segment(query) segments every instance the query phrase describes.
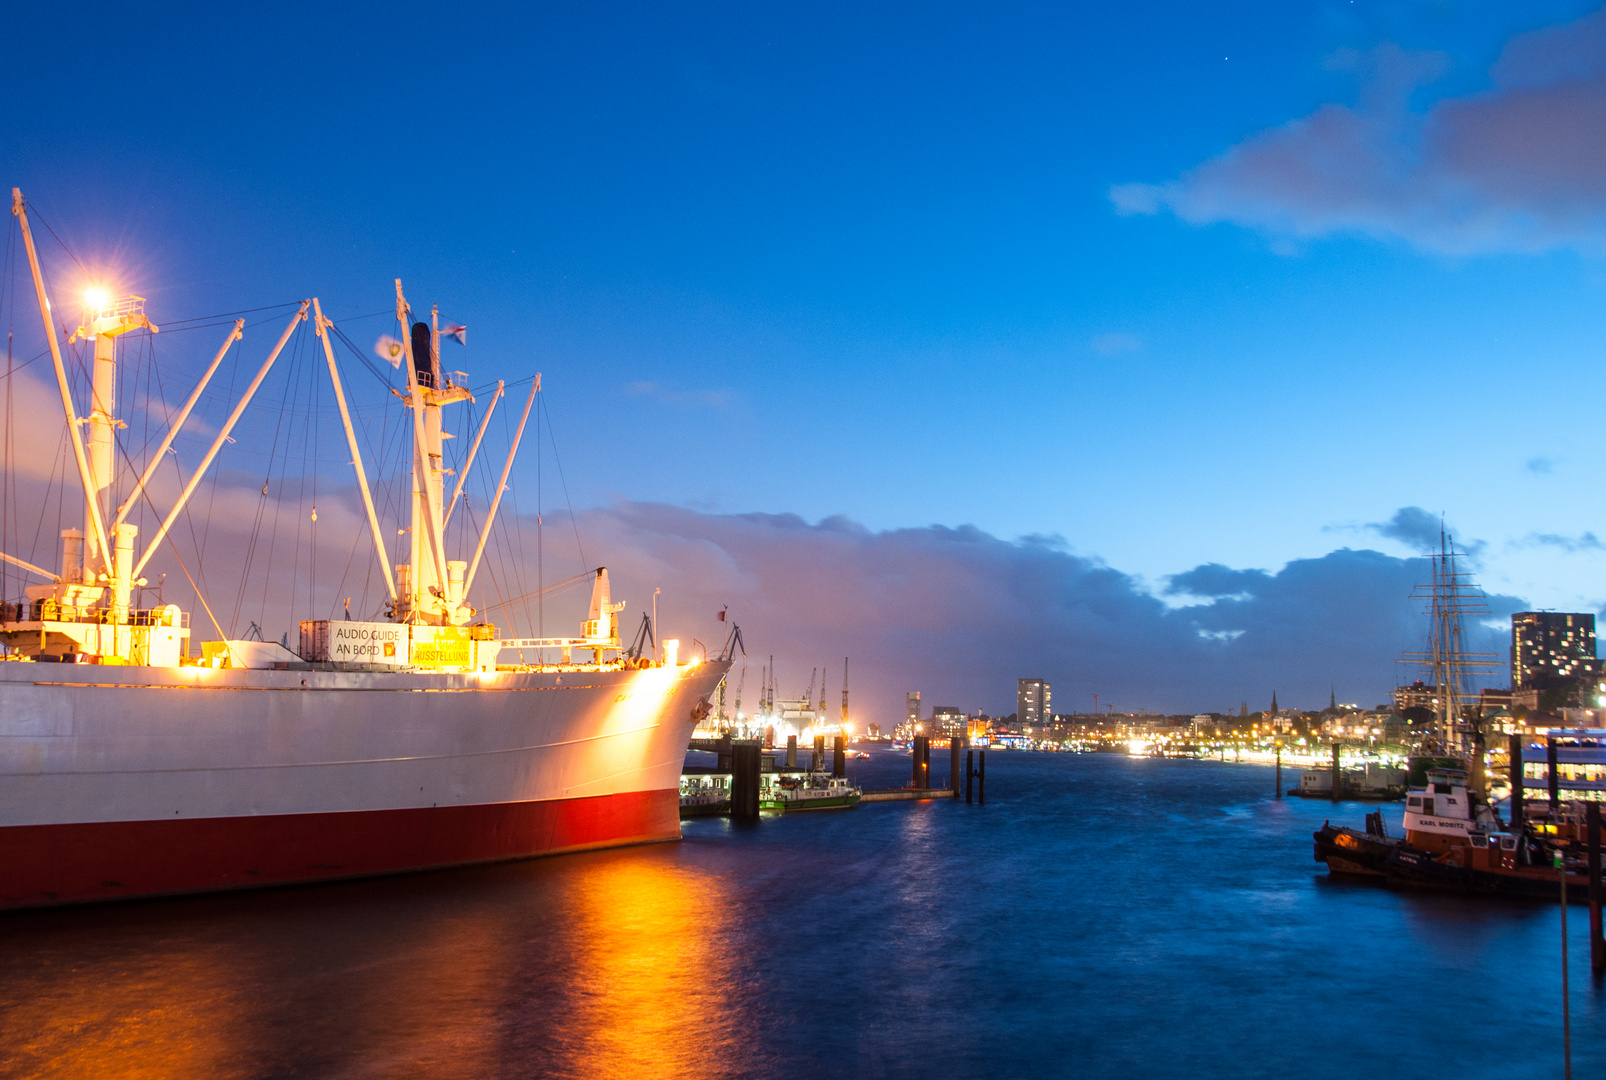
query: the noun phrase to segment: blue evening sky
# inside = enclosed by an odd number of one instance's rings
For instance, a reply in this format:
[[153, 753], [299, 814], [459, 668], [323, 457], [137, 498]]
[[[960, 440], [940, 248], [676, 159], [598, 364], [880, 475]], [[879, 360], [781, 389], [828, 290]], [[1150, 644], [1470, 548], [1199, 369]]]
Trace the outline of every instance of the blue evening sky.
[[[1491, 67], [1519, 34], [1589, 15], [1586, 2], [1135, 3], [1118, 4], [507, 5], [36, 6], [11, 14], [0, 135], [0, 171], [90, 263], [148, 299], [156, 322], [319, 295], [336, 318], [386, 309], [398, 275], [415, 303], [469, 325], [469, 349], [446, 357], [484, 379], [543, 370], [573, 498], [581, 507], [643, 499], [703, 510], [843, 514], [871, 528], [968, 523], [1003, 538], [1043, 533], [1152, 583], [1205, 562], [1271, 569], [1342, 546], [1409, 552], [1368, 527], [1407, 505], [1444, 513], [1466, 541], [1483, 541], [1483, 584], [1553, 608], [1606, 602], [1597, 468], [1606, 275], [1590, 206], [1538, 239], [1437, 239], [1408, 225], [1349, 226], [1293, 216], [1285, 227], [1256, 219], [1254, 181], [1231, 210], [1174, 211], [1186, 194], [1135, 210], [1111, 196], [1119, 185], [1170, 185], [1239, 144], [1328, 106], [1366, 108], [1383, 52], [1437, 55], [1435, 73], [1400, 92], [1406, 116], [1492, 92]], [[183, 361], [199, 370], [213, 347], [197, 341]]]

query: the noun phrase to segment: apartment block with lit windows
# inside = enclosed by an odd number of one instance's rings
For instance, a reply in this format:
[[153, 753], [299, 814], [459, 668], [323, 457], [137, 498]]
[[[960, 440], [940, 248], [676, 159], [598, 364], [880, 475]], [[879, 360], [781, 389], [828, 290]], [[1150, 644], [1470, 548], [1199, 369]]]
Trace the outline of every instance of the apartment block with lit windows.
[[1052, 717], [1050, 684], [1042, 679], [1021, 678], [1017, 680], [1017, 702], [1016, 723], [1018, 727], [1038, 728], [1047, 725]]
[[1601, 668], [1596, 658], [1595, 615], [1588, 613], [1541, 612], [1518, 612], [1512, 616], [1511, 685], [1513, 690], [1548, 689], [1596, 676]]

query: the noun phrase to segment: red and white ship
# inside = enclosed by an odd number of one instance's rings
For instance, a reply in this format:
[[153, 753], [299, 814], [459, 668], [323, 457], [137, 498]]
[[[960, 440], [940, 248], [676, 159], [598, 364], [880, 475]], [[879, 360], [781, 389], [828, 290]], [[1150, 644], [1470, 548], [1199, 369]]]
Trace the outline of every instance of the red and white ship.
[[[595, 570], [589, 617], [575, 638], [504, 639], [467, 602], [498, 505], [493, 501], [470, 560], [449, 559], [444, 537], [465, 476], [447, 500], [441, 411], [470, 395], [439, 368], [439, 330], [415, 320], [396, 282], [412, 433], [410, 561], [391, 567], [320, 303], [303, 302], [148, 544], [126, 520], [243, 324], [238, 324], [129, 493], [114, 506], [116, 338], [133, 329], [155, 332], [136, 297], [97, 306], [77, 332], [95, 348], [88, 409], [74, 400], [20, 191], [13, 190], [13, 212], [20, 220], [84, 501], [84, 527], [63, 530], [59, 572], [0, 551], [0, 558], [38, 578], [23, 603], [0, 612], [0, 863], [0, 909], [371, 875], [678, 838], [678, 781], [691, 733], [729, 667], [727, 661], [681, 662], [669, 641], [658, 661], [622, 653], [606, 568]], [[389, 599], [386, 622], [304, 621], [299, 653], [263, 642], [208, 641], [191, 657], [189, 615], [173, 604], [143, 610], [132, 605], [141, 576], [298, 324], [311, 317], [322, 348]], [[498, 661], [532, 653], [551, 662], [509, 665]], [[519, 441], [516, 435], [497, 492], [502, 491]]]

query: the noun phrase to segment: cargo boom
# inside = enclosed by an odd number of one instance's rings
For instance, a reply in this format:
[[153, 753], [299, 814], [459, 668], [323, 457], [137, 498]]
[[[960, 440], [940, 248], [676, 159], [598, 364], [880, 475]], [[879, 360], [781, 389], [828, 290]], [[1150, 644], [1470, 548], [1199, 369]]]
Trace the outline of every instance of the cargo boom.
[[[226, 352], [244, 331], [238, 322], [130, 492], [114, 507], [116, 339], [134, 329], [155, 333], [138, 296], [93, 304], [76, 336], [94, 343], [88, 416], [76, 409], [21, 194], [13, 189], [13, 212], [20, 222], [84, 499], [83, 528], [62, 530], [59, 573], [0, 551], [0, 559], [40, 579], [23, 603], [0, 606], [0, 839], [0, 909], [379, 874], [677, 838], [679, 774], [689, 738], [730, 664], [680, 659], [671, 640], [656, 659], [622, 653], [606, 568], [594, 569], [589, 613], [576, 638], [504, 638], [467, 602], [540, 379], [537, 375], [471, 558], [449, 560], [443, 538], [503, 384], [499, 384], [448, 502], [442, 408], [472, 398], [438, 363], [439, 328], [413, 319], [398, 280], [396, 292], [412, 439], [409, 562], [391, 565], [358, 444], [320, 303], [303, 301], [143, 552], [128, 517]], [[141, 610], [131, 604], [140, 576], [310, 307], [387, 592], [387, 622], [303, 621], [299, 651], [262, 641], [210, 640], [192, 657], [189, 614], [172, 604]]]

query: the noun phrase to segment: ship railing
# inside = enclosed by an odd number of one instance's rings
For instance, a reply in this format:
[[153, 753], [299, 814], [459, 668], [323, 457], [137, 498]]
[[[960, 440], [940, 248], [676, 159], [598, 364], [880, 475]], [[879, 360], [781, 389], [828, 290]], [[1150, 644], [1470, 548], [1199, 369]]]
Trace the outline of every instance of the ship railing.
[[31, 621], [149, 626], [172, 626], [188, 630], [190, 623], [189, 613], [170, 605], [151, 609], [129, 609], [123, 619], [117, 619], [115, 609], [103, 607], [79, 608], [64, 607], [54, 600], [46, 599], [32, 602], [30, 614]]

